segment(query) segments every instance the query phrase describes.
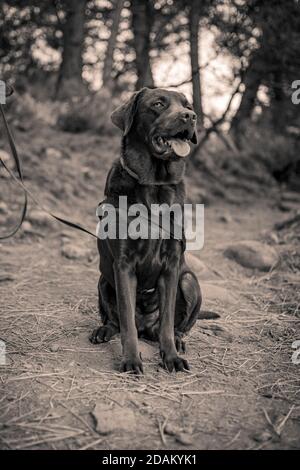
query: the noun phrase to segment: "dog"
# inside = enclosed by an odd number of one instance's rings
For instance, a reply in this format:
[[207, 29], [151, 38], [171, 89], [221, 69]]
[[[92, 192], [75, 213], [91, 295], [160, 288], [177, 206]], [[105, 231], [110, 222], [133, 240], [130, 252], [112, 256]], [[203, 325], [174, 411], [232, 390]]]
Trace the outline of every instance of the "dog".
[[[184, 253], [185, 249], [185, 238], [179, 240], [171, 236], [170, 238], [146, 239], [98, 239], [98, 248], [100, 256], [99, 309], [103, 324], [92, 333], [90, 340], [95, 344], [109, 341], [115, 334], [120, 333], [122, 348], [122, 358], [120, 371], [143, 374], [143, 363], [138, 347], [138, 337], [159, 342], [160, 352], [163, 367], [169, 371], [184, 371], [189, 369], [188, 361], [178, 354], [185, 351], [183, 335], [191, 329], [199, 316], [202, 298], [199, 284], [195, 275], [186, 264]], [[191, 144], [197, 144], [197, 116], [184, 94], [159, 88], [154, 89], [144, 88], [133, 94], [131, 98], [112, 113], [112, 122], [123, 131], [121, 156], [113, 165], [108, 175], [105, 190], [105, 200], [118, 209], [118, 196], [127, 196], [129, 204], [141, 203], [148, 207], [152, 204], [178, 204], [183, 208], [185, 197], [184, 176], [187, 157], [191, 149]]]

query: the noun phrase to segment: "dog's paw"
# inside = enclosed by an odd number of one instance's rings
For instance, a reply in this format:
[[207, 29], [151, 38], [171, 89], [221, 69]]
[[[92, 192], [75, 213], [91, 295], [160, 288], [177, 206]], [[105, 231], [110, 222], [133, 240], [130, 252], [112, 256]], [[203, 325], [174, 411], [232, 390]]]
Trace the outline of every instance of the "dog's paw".
[[123, 359], [120, 366], [120, 372], [130, 372], [137, 375], [140, 375], [144, 373], [143, 365], [142, 360], [140, 354], [140, 357]]
[[107, 325], [98, 328], [93, 331], [89, 338], [90, 342], [94, 344], [97, 344], [110, 341], [110, 340], [117, 332], [115, 328]]
[[178, 353], [186, 353], [186, 343], [185, 343], [180, 335], [175, 335], [175, 346]]
[[168, 355], [163, 352], [161, 352], [162, 363], [162, 367], [171, 372], [174, 370], [177, 372], [180, 371], [186, 371], [191, 370], [189, 366], [188, 361], [176, 355]]

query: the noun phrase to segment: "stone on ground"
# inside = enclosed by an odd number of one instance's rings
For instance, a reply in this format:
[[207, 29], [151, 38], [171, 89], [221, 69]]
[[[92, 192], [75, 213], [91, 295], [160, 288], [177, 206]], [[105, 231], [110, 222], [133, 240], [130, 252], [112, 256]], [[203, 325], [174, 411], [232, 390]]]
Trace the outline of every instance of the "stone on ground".
[[203, 261], [202, 261], [194, 255], [189, 252], [186, 252], [185, 257], [187, 264], [195, 274], [200, 282], [203, 280], [211, 280], [218, 279], [219, 277], [215, 272], [210, 270]]
[[268, 271], [277, 265], [279, 258], [275, 249], [267, 245], [257, 241], [248, 240], [235, 243], [228, 246], [224, 252], [224, 255], [228, 258], [233, 260], [244, 267], [253, 269], [257, 269], [261, 271]]
[[8, 208], [6, 203], [2, 202], [0, 202], [0, 214], [4, 214], [4, 215], [8, 214]]
[[33, 226], [43, 227], [47, 226], [51, 226], [53, 223], [53, 219], [47, 214], [41, 210], [34, 210], [28, 213], [28, 220], [31, 222]]
[[0, 149], [0, 157], [8, 168], [12, 170], [14, 168], [15, 164], [13, 159], [7, 151]]
[[136, 420], [134, 412], [129, 408], [122, 407], [114, 408], [110, 408], [112, 406], [101, 403], [97, 403], [92, 413], [95, 423], [95, 428], [98, 433], [105, 435], [110, 434], [117, 431], [134, 432], [136, 428]]
[[60, 159], [64, 157], [64, 152], [57, 148], [53, 147], [49, 147], [45, 149], [45, 154], [46, 158], [53, 159]]
[[234, 304], [236, 300], [233, 294], [232, 294], [225, 288], [221, 286], [211, 283], [205, 282], [201, 284], [202, 298], [203, 298], [202, 305], [201, 309], [205, 310], [213, 304], [223, 305]]
[[0, 270], [0, 283], [3, 282], [3, 283], [6, 282], [10, 282], [14, 281], [15, 277], [10, 274], [5, 272], [1, 272]]
[[78, 244], [75, 242], [66, 239], [66, 240], [63, 241], [61, 252], [63, 256], [69, 259], [74, 260], [90, 260], [92, 255], [90, 250], [87, 246]]

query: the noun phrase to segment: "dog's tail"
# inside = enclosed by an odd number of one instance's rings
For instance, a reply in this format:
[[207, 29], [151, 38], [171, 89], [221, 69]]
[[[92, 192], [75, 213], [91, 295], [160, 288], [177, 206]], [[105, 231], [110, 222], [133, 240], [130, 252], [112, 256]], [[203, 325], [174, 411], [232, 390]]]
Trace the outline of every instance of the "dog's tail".
[[198, 315], [197, 318], [198, 319], [203, 319], [207, 320], [220, 318], [220, 315], [218, 313], [211, 311], [207, 311], [203, 310], [203, 311], [201, 310]]

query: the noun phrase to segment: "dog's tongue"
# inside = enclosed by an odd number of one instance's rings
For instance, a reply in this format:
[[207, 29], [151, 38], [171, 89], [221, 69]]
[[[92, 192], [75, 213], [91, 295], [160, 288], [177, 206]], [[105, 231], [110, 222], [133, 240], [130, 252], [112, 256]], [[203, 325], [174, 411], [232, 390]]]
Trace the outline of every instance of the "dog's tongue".
[[173, 138], [168, 140], [173, 150], [178, 156], [182, 157], [186, 157], [190, 152], [190, 147], [188, 143], [180, 139], [177, 139]]

